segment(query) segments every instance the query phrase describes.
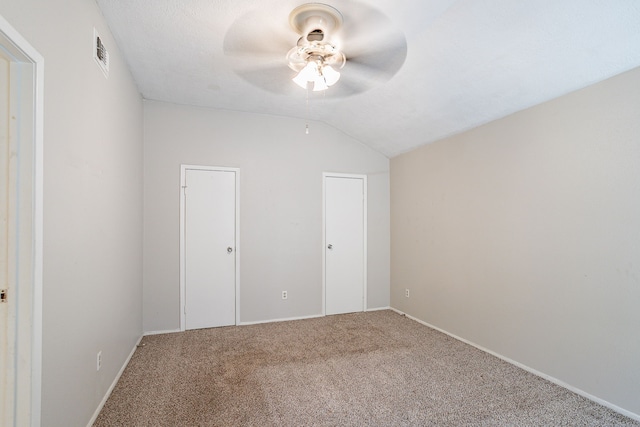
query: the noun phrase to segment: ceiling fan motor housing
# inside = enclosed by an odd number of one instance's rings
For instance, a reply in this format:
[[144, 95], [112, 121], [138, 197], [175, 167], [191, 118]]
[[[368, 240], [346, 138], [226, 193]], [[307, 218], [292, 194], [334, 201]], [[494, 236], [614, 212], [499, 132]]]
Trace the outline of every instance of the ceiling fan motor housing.
[[323, 41], [324, 37], [324, 33], [322, 29], [314, 29], [309, 32], [306, 37], [306, 41], [310, 42], [314, 42]]
[[299, 6], [292, 11], [289, 17], [290, 26], [302, 36], [298, 41], [296, 46], [288, 52], [287, 57], [291, 69], [298, 72], [304, 68], [310, 60], [325, 65], [341, 68], [345, 65], [346, 57], [335, 45], [326, 40], [326, 35], [338, 30], [342, 26], [343, 18], [339, 11], [330, 6], [317, 3], [311, 3]]

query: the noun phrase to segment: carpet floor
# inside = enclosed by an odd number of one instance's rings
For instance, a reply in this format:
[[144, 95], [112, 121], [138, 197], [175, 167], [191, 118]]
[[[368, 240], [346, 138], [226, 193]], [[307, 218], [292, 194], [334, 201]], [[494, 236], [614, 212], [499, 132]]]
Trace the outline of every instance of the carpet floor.
[[479, 350], [389, 310], [276, 323], [207, 329], [144, 337], [96, 421], [95, 426], [472, 426], [640, 426], [637, 422]]

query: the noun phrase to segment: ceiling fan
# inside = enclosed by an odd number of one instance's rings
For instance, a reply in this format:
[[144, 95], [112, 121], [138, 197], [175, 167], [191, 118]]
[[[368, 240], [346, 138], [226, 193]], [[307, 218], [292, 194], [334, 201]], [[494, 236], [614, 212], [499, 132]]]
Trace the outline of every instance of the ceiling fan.
[[288, 66], [298, 73], [292, 80], [305, 90], [309, 84], [313, 84], [313, 91], [322, 91], [327, 89], [339, 80], [340, 74], [335, 68], [343, 68], [346, 62], [346, 57], [330, 39], [330, 35], [338, 32], [342, 26], [343, 20], [342, 15], [333, 7], [322, 4], [304, 4], [294, 9], [289, 16], [289, 22], [292, 28], [302, 35], [299, 39], [296, 46], [287, 53]]
[[[234, 71], [251, 84], [274, 93], [283, 94], [293, 94], [303, 88], [322, 93], [324, 97], [335, 98], [348, 96], [364, 92], [391, 79], [401, 68], [406, 57], [407, 47], [404, 34], [393, 25], [389, 18], [376, 9], [358, 2], [349, 2], [341, 5], [341, 11], [327, 4], [309, 3], [295, 7], [289, 14], [288, 22], [276, 16], [273, 10], [253, 11], [238, 18], [227, 32], [224, 42], [225, 54], [234, 58]], [[260, 34], [256, 36], [255, 28], [260, 28]]]

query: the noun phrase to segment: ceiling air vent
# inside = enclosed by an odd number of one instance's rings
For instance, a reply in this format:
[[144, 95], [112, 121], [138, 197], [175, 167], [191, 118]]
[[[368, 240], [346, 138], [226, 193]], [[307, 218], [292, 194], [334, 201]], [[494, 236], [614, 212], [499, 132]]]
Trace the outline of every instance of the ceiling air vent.
[[96, 62], [104, 74], [106, 78], [108, 78], [109, 70], [109, 54], [100, 36], [94, 27], [93, 44], [93, 55]]

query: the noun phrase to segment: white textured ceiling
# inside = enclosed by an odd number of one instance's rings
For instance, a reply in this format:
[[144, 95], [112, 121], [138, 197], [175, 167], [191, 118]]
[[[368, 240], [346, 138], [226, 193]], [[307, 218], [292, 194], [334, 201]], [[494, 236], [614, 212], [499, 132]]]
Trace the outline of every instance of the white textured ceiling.
[[[378, 80], [365, 76], [368, 90], [346, 96], [337, 89], [332, 97], [329, 91], [350, 83], [345, 76], [323, 96], [313, 92], [306, 109], [306, 92], [288, 79], [293, 76], [284, 59], [287, 50], [275, 54], [286, 39], [293, 48], [299, 36], [288, 26], [288, 14], [305, 0], [97, 0], [144, 98], [182, 104], [287, 116], [323, 121], [389, 157], [488, 122], [640, 66], [640, 0], [363, 0], [359, 2], [331, 0], [323, 1], [339, 10], [344, 16], [344, 32], [351, 32], [344, 45], [348, 57], [349, 39], [376, 45], [387, 37], [403, 36], [406, 41], [406, 59], [396, 63], [398, 70]], [[262, 80], [244, 72], [249, 67], [266, 68]], [[256, 51], [254, 56], [238, 55], [244, 49]], [[390, 55], [380, 55], [380, 61], [394, 61]]]

